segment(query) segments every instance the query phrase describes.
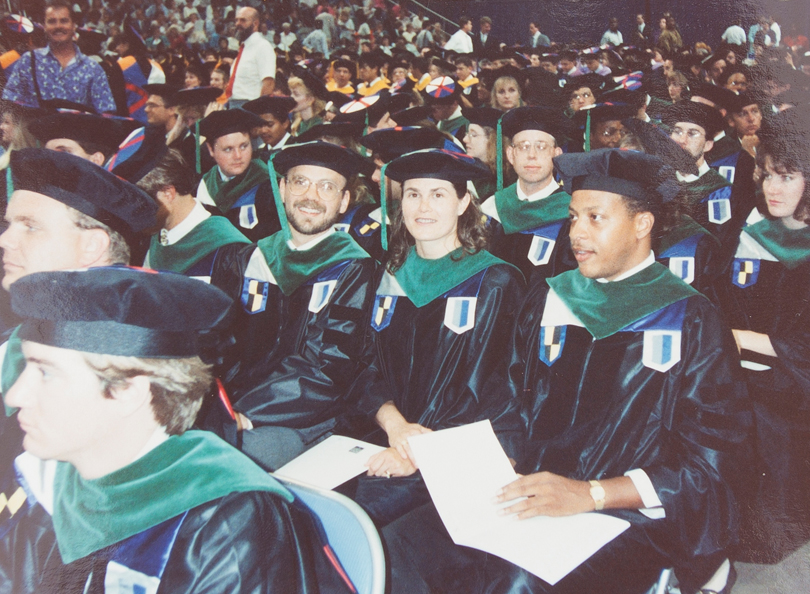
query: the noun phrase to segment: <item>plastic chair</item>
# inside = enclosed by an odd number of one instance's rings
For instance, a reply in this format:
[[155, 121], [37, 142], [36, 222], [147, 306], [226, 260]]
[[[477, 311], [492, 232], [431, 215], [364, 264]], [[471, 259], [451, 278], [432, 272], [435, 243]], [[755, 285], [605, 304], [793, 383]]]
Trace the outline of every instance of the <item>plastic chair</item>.
[[324, 490], [283, 478], [276, 478], [292, 491], [319, 518], [326, 534], [328, 542], [346, 573], [359, 594], [383, 594], [385, 583], [385, 561], [382, 543], [376, 528], [370, 518], [359, 505], [347, 497], [335, 492]]

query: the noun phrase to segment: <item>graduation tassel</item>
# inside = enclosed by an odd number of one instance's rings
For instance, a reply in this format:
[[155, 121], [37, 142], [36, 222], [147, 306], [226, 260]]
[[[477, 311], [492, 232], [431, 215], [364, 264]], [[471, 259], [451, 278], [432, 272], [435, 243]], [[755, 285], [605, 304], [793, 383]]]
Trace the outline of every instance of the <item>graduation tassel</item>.
[[[368, 134], [369, 123], [368, 118], [368, 109], [366, 109], [365, 118], [365, 123], [364, 125], [363, 136], [369, 135]], [[360, 149], [360, 154], [364, 157], [369, 157], [368, 152], [365, 146], [361, 144]]]
[[196, 172], [199, 176], [201, 173], [201, 165], [200, 144], [199, 123], [199, 119], [195, 124], [195, 130], [194, 134], [195, 142], [195, 166]]
[[586, 115], [585, 140], [584, 148], [584, 152], [590, 152], [591, 148], [590, 136], [591, 134], [591, 114], [589, 109]]
[[273, 159], [279, 153], [277, 152], [271, 155], [268, 161], [268, 171], [271, 182], [275, 205], [277, 210], [282, 233], [288, 242], [292, 239], [283, 202], [281, 196], [276, 171], [273, 164]]
[[499, 191], [503, 189], [503, 153], [502, 130], [502, 123], [503, 115], [498, 120], [496, 128], [497, 177], [497, 183], [496, 190]]
[[388, 251], [388, 243], [387, 228], [388, 214], [386, 190], [386, 180], [385, 173], [388, 165], [387, 163], [382, 166], [381, 171], [380, 191], [381, 213], [381, 244], [384, 251]]
[[10, 199], [10, 197], [14, 190], [13, 177], [12, 179], [11, 167], [10, 162], [6, 169], [7, 198], [7, 204]]

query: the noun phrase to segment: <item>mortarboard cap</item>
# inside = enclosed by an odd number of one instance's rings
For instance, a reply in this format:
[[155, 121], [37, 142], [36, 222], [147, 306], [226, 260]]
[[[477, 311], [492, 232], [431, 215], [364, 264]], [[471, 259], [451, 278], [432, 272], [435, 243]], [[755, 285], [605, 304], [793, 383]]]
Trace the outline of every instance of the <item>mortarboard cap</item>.
[[657, 156], [683, 174], [694, 175], [699, 175], [699, 170], [695, 158], [676, 143], [664, 130], [653, 124], [636, 118], [627, 118], [622, 123], [627, 130], [633, 135], [643, 152]]
[[226, 110], [213, 112], [199, 122], [199, 133], [206, 138], [206, 142], [213, 144], [217, 138], [230, 134], [238, 132], [249, 133], [253, 128], [265, 126], [266, 122], [256, 115], [240, 108]]
[[607, 83], [607, 78], [601, 75], [594, 73], [589, 73], [571, 78], [565, 85], [565, 93], [570, 94], [579, 89], [585, 87], [590, 89], [597, 98], [601, 92], [605, 87]]
[[363, 133], [365, 126], [363, 122], [343, 121], [335, 121], [331, 122], [325, 122], [316, 125], [309, 129], [305, 132], [291, 139], [287, 144], [300, 144], [317, 140], [324, 140], [327, 138], [337, 138], [342, 140], [339, 145], [346, 144], [345, 140], [355, 138], [359, 138]]
[[462, 91], [462, 88], [454, 78], [449, 76], [441, 76], [430, 81], [422, 92], [423, 97], [428, 105], [437, 105], [448, 104], [458, 100], [458, 98]]
[[731, 107], [731, 103], [735, 100], [736, 95], [733, 91], [711, 84], [705, 83], [690, 86], [690, 93], [693, 98], [698, 97], [706, 100], [715, 105], [717, 109], [724, 109], [728, 111]]
[[11, 153], [11, 167], [14, 190], [27, 190], [47, 196], [79, 211], [95, 220], [105, 224], [122, 235], [125, 239], [130, 240], [136, 235], [155, 226], [156, 222], [157, 205], [153, 199], [140, 189], [86, 160], [70, 154], [44, 149], [20, 149]]
[[483, 127], [489, 127], [495, 129], [500, 118], [504, 115], [503, 111], [490, 107], [479, 107], [475, 108], [462, 108], [462, 115], [472, 124], [476, 124]]
[[295, 100], [289, 97], [265, 96], [261, 96], [242, 105], [243, 109], [256, 115], [271, 114], [278, 120], [286, 120], [296, 104]]
[[656, 207], [673, 199], [681, 191], [675, 175], [675, 169], [656, 156], [636, 151], [619, 149], [601, 149], [585, 153], [568, 153], [553, 158], [555, 168], [563, 179], [566, 191], [570, 193], [580, 190], [594, 190], [613, 193], [645, 201], [651, 207]]
[[444, 146], [445, 135], [436, 128], [424, 127], [397, 127], [375, 131], [361, 138], [361, 142], [365, 147], [372, 150], [374, 154], [385, 162], [389, 162], [398, 157], [411, 152], [431, 148], [438, 148]]
[[375, 126], [388, 111], [388, 106], [389, 96], [386, 90], [382, 93], [356, 99], [342, 105], [334, 120], [336, 122], [357, 122], [370, 125]]
[[[330, 103], [334, 106], [339, 109], [339, 108], [352, 100], [352, 96], [336, 91], [329, 91], [326, 98], [328, 108]], [[246, 107], [247, 103], [246, 105], [242, 107]]]
[[217, 100], [223, 93], [222, 89], [208, 86], [209, 87], [199, 87], [188, 89], [181, 89], [172, 95], [168, 102], [169, 105], [176, 106], [206, 105]]
[[573, 120], [580, 127], [584, 126], [589, 115], [592, 123], [616, 120], [620, 121], [636, 115], [637, 109], [632, 105], [624, 103], [599, 103], [595, 105], [584, 107], [575, 113]]
[[323, 100], [326, 100], [328, 92], [324, 83], [319, 77], [308, 68], [304, 66], [295, 66], [292, 71], [292, 76], [297, 77], [302, 80], [305, 86], [310, 92], [314, 96]]
[[11, 286], [12, 309], [24, 319], [19, 332], [20, 339], [55, 347], [91, 353], [150, 358], [181, 358], [199, 355], [201, 351], [200, 335], [218, 325], [226, 315], [232, 302], [226, 294], [213, 286], [182, 275], [149, 271], [120, 266], [68, 271], [38, 272], [23, 277]]
[[176, 86], [163, 83], [156, 83], [152, 84], [143, 85], [142, 89], [149, 95], [156, 95], [162, 97], [165, 101], [167, 105], [170, 105], [170, 100], [180, 89]]
[[453, 183], [465, 183], [470, 180], [487, 178], [491, 175], [489, 167], [477, 160], [464, 154], [442, 149], [427, 149], [409, 153], [395, 159], [388, 164], [386, 171], [386, 175], [399, 182], [404, 182], [410, 179], [421, 178], [427, 178], [444, 180]]
[[742, 92], [737, 94], [732, 93], [732, 96], [728, 99], [727, 108], [729, 114], [739, 113], [743, 111], [744, 108], [750, 105], [759, 104], [760, 102], [751, 94], [746, 92]]
[[393, 112], [390, 117], [398, 126], [412, 126], [424, 121], [430, 117], [432, 109], [428, 106], [415, 106], [397, 112]]
[[712, 140], [719, 132], [723, 130], [723, 120], [719, 112], [714, 108], [703, 103], [690, 101], [681, 101], [663, 108], [661, 115], [661, 119], [662, 123], [670, 127], [679, 122], [686, 122], [695, 124], [703, 128], [708, 140]]

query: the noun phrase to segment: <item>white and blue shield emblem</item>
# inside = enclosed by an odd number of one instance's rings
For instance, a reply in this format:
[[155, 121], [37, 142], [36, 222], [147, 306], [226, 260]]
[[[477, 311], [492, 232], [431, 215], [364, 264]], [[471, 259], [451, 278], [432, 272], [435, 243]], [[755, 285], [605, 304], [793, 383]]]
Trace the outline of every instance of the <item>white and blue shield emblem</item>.
[[695, 261], [694, 257], [670, 257], [669, 262], [669, 267], [670, 271], [686, 283], [691, 284], [695, 278]]
[[337, 284], [337, 279], [324, 281], [313, 283], [312, 292], [308, 308], [310, 312], [317, 313], [321, 311], [328, 302]]
[[548, 263], [551, 257], [556, 241], [552, 239], [546, 238], [539, 235], [534, 235], [531, 244], [528, 255], [528, 259], [536, 266], [544, 265]]
[[389, 325], [394, 312], [397, 296], [393, 295], [376, 295], [371, 324], [373, 330], [380, 331]]
[[160, 579], [129, 568], [121, 564], [111, 560], [107, 565], [104, 581], [104, 592], [114, 592], [120, 594], [155, 594], [160, 584]]
[[269, 283], [249, 278], [244, 278], [243, 287], [241, 298], [245, 311], [250, 314], [255, 314], [265, 311], [268, 294]]
[[717, 197], [713, 197], [708, 200], [708, 217], [710, 222], [717, 224], [722, 224], [731, 219], [731, 206], [729, 196], [724, 194]]
[[542, 326], [540, 332], [539, 359], [550, 367], [561, 355], [565, 340], [566, 334], [566, 326]]
[[736, 168], [735, 166], [719, 166], [717, 170], [719, 174], [725, 178], [729, 183], [733, 183], [735, 178]]
[[446, 302], [444, 325], [457, 334], [461, 334], [472, 328], [475, 322], [476, 297], [447, 297]]
[[660, 372], [665, 372], [681, 360], [681, 330], [644, 330], [643, 344], [642, 361], [645, 366]]
[[746, 288], [756, 284], [760, 267], [760, 260], [756, 259], [744, 259], [737, 258], [733, 261], [732, 278], [733, 284], [741, 288]]
[[347, 233], [350, 231], [350, 224], [348, 223], [336, 223], [333, 228], [337, 231]]
[[258, 218], [256, 214], [256, 209], [254, 204], [249, 204], [240, 207], [239, 218], [239, 226], [246, 229], [253, 229], [258, 223]]

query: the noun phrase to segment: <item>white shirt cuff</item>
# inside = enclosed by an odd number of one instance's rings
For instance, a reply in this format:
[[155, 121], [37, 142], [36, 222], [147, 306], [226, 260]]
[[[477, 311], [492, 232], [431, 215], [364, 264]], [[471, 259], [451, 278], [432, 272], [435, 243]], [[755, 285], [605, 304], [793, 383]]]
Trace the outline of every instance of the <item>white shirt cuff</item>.
[[666, 517], [665, 511], [649, 477], [643, 469], [633, 469], [625, 473], [632, 481], [642, 500], [645, 507], [639, 510], [643, 514], [652, 519], [662, 519]]

